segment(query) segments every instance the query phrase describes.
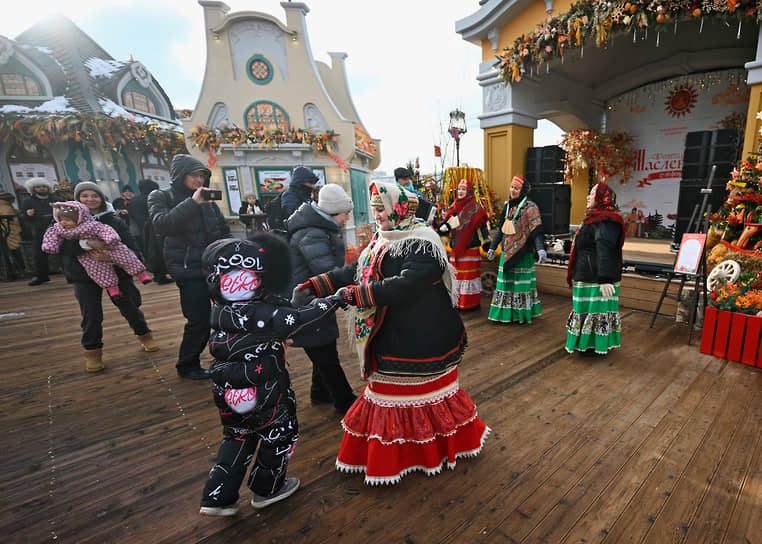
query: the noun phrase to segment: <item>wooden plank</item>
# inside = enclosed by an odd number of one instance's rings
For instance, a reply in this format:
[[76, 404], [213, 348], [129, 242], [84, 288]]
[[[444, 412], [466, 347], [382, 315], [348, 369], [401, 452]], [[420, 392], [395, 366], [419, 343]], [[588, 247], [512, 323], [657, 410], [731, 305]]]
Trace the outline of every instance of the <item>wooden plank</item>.
[[[508, 518], [509, 523], [500, 524], [504, 534], [526, 534], [526, 542], [559, 541], [578, 521], [589, 505], [616, 475], [623, 464], [641, 452], [659, 452], [665, 450], [683, 428], [697, 407], [705, 402], [707, 396], [719, 394], [712, 387], [713, 379], [701, 374], [693, 382], [676, 403], [666, 406], [662, 403], [656, 410], [645, 411], [633, 424], [602, 452], [595, 451], [595, 455], [586, 455], [565, 467]], [[520, 521], [528, 512], [534, 512], [533, 518], [538, 524], [533, 528]], [[679, 391], [671, 390], [673, 395]]]
[[[762, 398], [759, 391], [750, 386], [753, 397], [741, 411], [739, 424], [728, 447], [709, 488], [705, 498], [692, 522], [685, 541], [687, 543], [701, 542], [706, 543], [723, 541], [726, 535], [735, 509], [752, 468], [751, 463], [756, 449], [759, 445], [760, 435], [759, 430], [762, 426]], [[762, 374], [750, 373], [749, 378], [752, 383], [759, 383]], [[761, 535], [757, 532], [748, 534], [743, 537], [750, 542]]]
[[726, 371], [733, 380], [726, 380], [723, 385], [730, 386], [731, 394], [728, 400], [727, 407], [718, 414], [716, 423], [695, 452], [686, 452], [693, 457], [679, 477], [669, 498], [648, 532], [643, 542], [660, 543], [671, 539], [684, 538], [695, 521], [696, 513], [706, 497], [737, 427], [740, 423], [754, 394], [745, 384], [738, 381], [737, 377], [747, 373], [738, 365], [732, 365]]
[[[302, 488], [285, 502], [257, 512], [247, 504], [251, 492], [241, 488], [241, 513], [228, 521], [197, 516], [199, 495], [219, 443], [220, 429], [208, 384], [180, 380], [173, 369], [183, 324], [176, 286], [141, 286], [146, 314], [162, 348], [159, 353], [144, 354], [116, 309], [104, 299], [106, 372], [88, 376], [83, 369], [79, 344], [78, 309], [70, 287], [55, 275], [52, 282], [34, 290], [19, 282], [0, 284], [0, 308], [24, 315], [0, 318], [0, 333], [6, 341], [0, 365], [6, 379], [0, 385], [0, 398], [7, 404], [0, 425], [6, 439], [0, 452], [2, 497], [0, 528], [11, 542], [75, 541], [80, 542], [231, 542], [263, 537], [274, 542], [376, 541], [443, 542], [496, 542], [546, 537], [553, 542], [575, 537], [610, 542], [627, 531], [627, 520], [637, 520], [633, 534], [642, 534], [643, 509], [659, 507], [665, 524], [688, 518], [687, 538], [700, 540], [704, 525], [710, 528], [705, 539], [752, 542], [762, 530], [758, 509], [762, 463], [761, 443], [754, 433], [760, 422], [761, 371], [699, 353], [697, 346], [684, 346], [685, 327], [670, 321], [648, 330], [649, 313], [623, 310], [623, 347], [604, 358], [584, 358], [563, 352], [566, 318], [571, 308], [568, 289], [562, 297], [541, 293], [543, 314], [530, 325], [497, 325], [486, 319], [490, 299], [484, 296], [480, 311], [462, 313], [470, 343], [459, 372], [462, 385], [476, 402], [481, 416], [493, 430], [481, 454], [433, 477], [411, 473], [397, 486], [367, 487], [360, 476], [336, 472], [334, 462], [342, 432], [332, 407], [309, 405], [311, 366], [302, 349], [288, 350], [289, 368], [297, 397], [301, 438], [288, 472], [302, 479]], [[338, 347], [350, 383], [358, 393], [363, 384], [354, 348], [342, 339]], [[665, 502], [661, 474], [667, 466], [683, 475], [671, 483], [673, 494]], [[712, 466], [714, 470], [696, 502], [685, 479], [692, 474], [704, 481]], [[681, 457], [677, 448], [695, 452]]]

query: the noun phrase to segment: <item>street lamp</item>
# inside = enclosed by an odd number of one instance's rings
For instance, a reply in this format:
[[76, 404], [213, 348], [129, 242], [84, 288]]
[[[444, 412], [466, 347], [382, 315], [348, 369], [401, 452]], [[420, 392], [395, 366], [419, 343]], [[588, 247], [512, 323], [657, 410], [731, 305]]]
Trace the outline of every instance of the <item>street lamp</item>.
[[467, 129], [465, 119], [465, 113], [456, 108], [455, 110], [450, 112], [450, 120], [448, 128], [451, 136], [455, 140], [456, 150], [456, 166], [459, 166], [459, 143], [461, 135], [466, 133]]

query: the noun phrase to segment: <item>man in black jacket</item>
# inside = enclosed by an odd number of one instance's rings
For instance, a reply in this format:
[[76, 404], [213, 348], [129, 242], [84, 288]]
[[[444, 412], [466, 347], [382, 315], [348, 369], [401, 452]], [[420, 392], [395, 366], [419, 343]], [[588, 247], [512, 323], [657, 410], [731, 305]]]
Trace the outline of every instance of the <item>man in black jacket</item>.
[[21, 216], [31, 228], [33, 235], [33, 244], [35, 267], [35, 277], [29, 282], [29, 286], [35, 286], [49, 281], [48, 256], [41, 248], [43, 236], [53, 218], [52, 203], [61, 201], [58, 197], [51, 195], [52, 184], [44, 178], [35, 177], [26, 181], [25, 186], [31, 196], [24, 199], [21, 206]]
[[[290, 238], [289, 251], [292, 268], [292, 289], [312, 277], [345, 265], [345, 249], [342, 229], [348, 220], [353, 207], [352, 200], [338, 184], [328, 183], [319, 191], [318, 203], [303, 203], [286, 222]], [[298, 345], [304, 348], [313, 365], [310, 399], [313, 404], [332, 402], [336, 411], [343, 415], [353, 403], [356, 398], [341, 366], [337, 350], [338, 326], [335, 316], [324, 326], [313, 330], [311, 335], [302, 335]]]
[[156, 233], [163, 241], [163, 254], [169, 272], [180, 290], [180, 300], [182, 312], [187, 321], [179, 351], [176, 367], [179, 376], [194, 379], [204, 379], [209, 377], [208, 371], [200, 366], [200, 355], [206, 347], [210, 333], [210, 299], [201, 265], [201, 256], [207, 245], [217, 239], [230, 237], [230, 230], [221, 212], [215, 203], [206, 198], [211, 171], [191, 155], [175, 155], [170, 166], [171, 187], [167, 190], [155, 190], [149, 195], [148, 202], [149, 214]]
[[295, 169], [292, 175], [288, 188], [281, 195], [279, 203], [280, 207], [275, 214], [275, 210], [268, 214], [269, 225], [271, 230], [286, 230], [285, 221], [304, 203], [310, 202], [312, 194], [318, 179], [312, 170], [306, 167], [300, 166]]

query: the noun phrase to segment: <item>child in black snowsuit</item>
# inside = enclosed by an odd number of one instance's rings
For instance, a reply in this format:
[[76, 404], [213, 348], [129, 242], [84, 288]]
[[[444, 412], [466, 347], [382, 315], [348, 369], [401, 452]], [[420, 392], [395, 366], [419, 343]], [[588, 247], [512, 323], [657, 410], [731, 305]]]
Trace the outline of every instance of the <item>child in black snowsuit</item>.
[[200, 515], [231, 516], [238, 512], [239, 489], [255, 451], [260, 446], [247, 482], [253, 492], [252, 507], [262, 508], [290, 496], [299, 486], [299, 478], [286, 478], [287, 465], [296, 445], [298, 430], [295, 399], [286, 365], [283, 341], [326, 325], [322, 320], [332, 315], [343, 302], [335, 295], [325, 299], [316, 299], [307, 306], [297, 309], [287, 300], [276, 296], [291, 281], [288, 246], [272, 233], [255, 233], [250, 240], [224, 239], [212, 243], [204, 251], [201, 262], [214, 303], [211, 319], [212, 333], [209, 344], [213, 359], [210, 367], [215, 403], [219, 409], [224, 435], [214, 467], [210, 471], [202, 496]]

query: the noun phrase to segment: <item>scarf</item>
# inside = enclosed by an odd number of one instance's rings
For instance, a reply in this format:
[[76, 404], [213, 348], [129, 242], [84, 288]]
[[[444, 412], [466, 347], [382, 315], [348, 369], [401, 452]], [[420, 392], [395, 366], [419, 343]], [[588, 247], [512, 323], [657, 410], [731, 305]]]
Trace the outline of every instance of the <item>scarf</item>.
[[[436, 259], [444, 270], [442, 279], [454, 306], [455, 302], [452, 286], [454, 278], [454, 271], [448, 260], [446, 251], [438, 234], [424, 221], [415, 217], [417, 206], [417, 197], [395, 183], [373, 182], [370, 187], [371, 196], [370, 200], [371, 206], [383, 206], [392, 224], [391, 230], [377, 230], [368, 245], [358, 257], [355, 284], [366, 285], [374, 281], [382, 280], [380, 265], [384, 256], [388, 255], [394, 258], [410, 253], [418, 253], [429, 254]], [[359, 358], [362, 362], [363, 378], [367, 378], [371, 370], [369, 361], [365, 360], [365, 351], [367, 343], [377, 324], [378, 306], [364, 308], [351, 307], [350, 333], [355, 339], [355, 345]]]
[[622, 259], [622, 251], [625, 235], [625, 225], [618, 208], [616, 204], [616, 195], [611, 187], [604, 183], [597, 183], [596, 188], [593, 207], [587, 210], [587, 214], [582, 223], [578, 228], [574, 235], [567, 268], [567, 283], [570, 288], [573, 282], [572, 280], [577, 236], [583, 226], [604, 221], [611, 221], [620, 224], [622, 228], [618, 243], [618, 247], [620, 262]]
[[532, 232], [542, 224], [540, 210], [534, 202], [528, 200], [525, 195], [522, 199], [520, 195], [519, 199], [509, 201], [504, 219], [504, 221], [513, 221], [516, 233], [509, 235], [504, 235], [502, 247], [503, 263], [508, 263], [527, 243]]
[[483, 208], [476, 200], [474, 193], [474, 187], [473, 183], [462, 179], [459, 185], [465, 183], [467, 188], [467, 193], [465, 197], [456, 199], [450, 207], [445, 215], [444, 220], [446, 221], [452, 217], [457, 216], [459, 220], [459, 226], [451, 232], [452, 246], [452, 253], [455, 258], [460, 258], [468, 248], [472, 240], [477, 229], [487, 222], [488, 217], [486, 212]]
[[125, 205], [129, 204], [132, 198], [133, 197], [128, 197], [125, 192], [121, 193], [120, 192], [120, 197]]

